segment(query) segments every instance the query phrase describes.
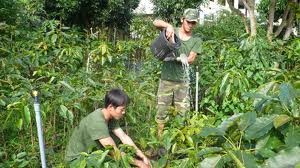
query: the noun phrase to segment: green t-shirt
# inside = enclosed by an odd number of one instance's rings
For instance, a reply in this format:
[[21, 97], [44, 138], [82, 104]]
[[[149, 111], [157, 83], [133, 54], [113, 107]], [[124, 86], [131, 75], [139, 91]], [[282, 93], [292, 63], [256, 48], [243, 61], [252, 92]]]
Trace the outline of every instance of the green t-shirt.
[[106, 138], [110, 136], [110, 131], [114, 129], [119, 128], [119, 122], [116, 120], [110, 120], [107, 125], [101, 109], [98, 109], [91, 113], [81, 120], [80, 124], [74, 130], [67, 146], [65, 160], [67, 161], [71, 161], [76, 158], [80, 156], [80, 152], [86, 152], [88, 153], [92, 151], [95, 147], [99, 149], [103, 147], [100, 143], [99, 140], [100, 139]]
[[[165, 80], [181, 82], [179, 81], [185, 81], [188, 79], [186, 73], [185, 73], [181, 62], [173, 61], [167, 61], [163, 62], [161, 74], [161, 79]], [[197, 54], [201, 53], [201, 45], [202, 41], [199, 37], [193, 36], [191, 38], [186, 41], [181, 40], [181, 45], [178, 51], [176, 56], [178, 57], [181, 55], [179, 54], [184, 54], [189, 57], [189, 53], [192, 51], [197, 53]], [[179, 28], [176, 28], [175, 32], [178, 37], [179, 37], [178, 32]]]

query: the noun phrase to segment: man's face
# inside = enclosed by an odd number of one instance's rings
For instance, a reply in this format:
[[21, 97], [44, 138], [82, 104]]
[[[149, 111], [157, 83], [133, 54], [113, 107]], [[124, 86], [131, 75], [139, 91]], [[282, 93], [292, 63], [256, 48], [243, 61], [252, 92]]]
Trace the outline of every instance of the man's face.
[[113, 117], [114, 119], [118, 120], [122, 118], [124, 116], [125, 112], [125, 106], [119, 106], [117, 107], [111, 107], [110, 109], [110, 113]]
[[184, 30], [184, 31], [188, 33], [192, 31], [192, 30], [195, 26], [197, 22], [193, 21], [189, 21], [184, 18], [183, 19], [182, 25]]

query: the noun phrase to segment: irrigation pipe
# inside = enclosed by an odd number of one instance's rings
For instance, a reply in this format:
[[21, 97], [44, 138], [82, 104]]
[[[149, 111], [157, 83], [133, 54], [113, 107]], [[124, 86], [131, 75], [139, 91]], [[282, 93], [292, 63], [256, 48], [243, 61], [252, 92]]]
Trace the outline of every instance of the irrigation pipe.
[[38, 99], [38, 93], [37, 91], [33, 91], [32, 94], [34, 98], [34, 107], [36, 119], [37, 127], [38, 137], [39, 143], [40, 153], [42, 168], [46, 168], [46, 164], [45, 149], [44, 145], [43, 132], [41, 119], [40, 110], [40, 105]]
[[199, 98], [198, 94], [199, 90], [198, 80], [199, 82], [199, 78], [198, 65], [196, 68], [196, 85], [195, 100], [195, 111], [198, 112], [198, 96]]

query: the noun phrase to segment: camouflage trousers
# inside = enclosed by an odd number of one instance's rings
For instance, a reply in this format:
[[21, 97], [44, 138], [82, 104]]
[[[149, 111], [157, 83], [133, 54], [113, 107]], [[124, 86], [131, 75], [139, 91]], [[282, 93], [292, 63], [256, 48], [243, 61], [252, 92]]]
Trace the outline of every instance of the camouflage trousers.
[[177, 82], [164, 80], [160, 80], [159, 85], [157, 96], [157, 112], [156, 117], [155, 119], [157, 123], [166, 123], [169, 119], [170, 108], [173, 104], [175, 111], [179, 113], [180, 115], [185, 116], [186, 111], [190, 110], [189, 94], [189, 87], [188, 83], [184, 82]]

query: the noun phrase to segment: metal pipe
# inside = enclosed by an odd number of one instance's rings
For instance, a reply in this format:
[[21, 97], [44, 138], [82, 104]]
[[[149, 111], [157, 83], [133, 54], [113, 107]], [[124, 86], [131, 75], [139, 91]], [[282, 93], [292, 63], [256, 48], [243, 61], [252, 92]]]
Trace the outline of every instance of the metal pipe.
[[196, 68], [196, 85], [195, 100], [195, 111], [198, 112], [198, 89], [199, 91], [198, 86], [199, 88], [198, 84], [199, 78], [198, 65]]
[[40, 110], [40, 105], [38, 99], [38, 93], [37, 91], [33, 91], [32, 94], [34, 98], [34, 107], [36, 119], [37, 127], [38, 137], [39, 143], [40, 153], [42, 168], [46, 168], [46, 164], [45, 149], [44, 145], [43, 132], [41, 119]]

